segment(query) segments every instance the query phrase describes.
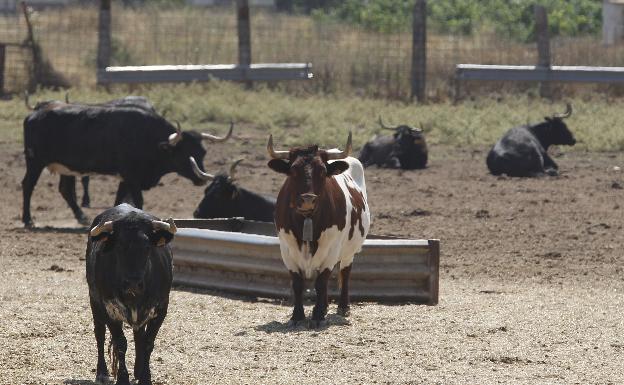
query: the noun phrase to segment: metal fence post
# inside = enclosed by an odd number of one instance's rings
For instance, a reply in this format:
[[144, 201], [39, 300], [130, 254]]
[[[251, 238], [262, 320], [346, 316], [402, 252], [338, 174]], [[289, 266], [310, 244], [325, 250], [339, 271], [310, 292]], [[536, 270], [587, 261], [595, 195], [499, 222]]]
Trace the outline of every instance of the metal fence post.
[[[546, 10], [543, 6], [535, 5], [535, 8], [536, 36], [538, 55], [538, 61], [537, 66], [546, 69], [550, 69], [551, 65], [550, 43], [548, 25], [548, 18]], [[547, 98], [551, 98], [551, 88], [549, 82], [540, 82], [540, 95]]]
[[426, 12], [427, 4], [426, 0], [416, 0], [413, 10], [413, 31], [412, 54], [411, 77], [411, 100], [415, 98], [420, 102], [425, 102], [426, 78]]
[[[249, 68], [251, 61], [251, 48], [250, 25], [250, 19], [249, 4], [248, 0], [237, 0], [237, 24], [238, 40], [239, 62], [239, 66]], [[252, 82], [246, 79], [245, 83], [248, 88], [252, 86]]]
[[100, 0], [99, 20], [98, 31], [97, 64], [97, 72], [98, 84], [99, 82], [99, 74], [104, 71], [106, 67], [110, 66], [111, 46], [111, 0]]

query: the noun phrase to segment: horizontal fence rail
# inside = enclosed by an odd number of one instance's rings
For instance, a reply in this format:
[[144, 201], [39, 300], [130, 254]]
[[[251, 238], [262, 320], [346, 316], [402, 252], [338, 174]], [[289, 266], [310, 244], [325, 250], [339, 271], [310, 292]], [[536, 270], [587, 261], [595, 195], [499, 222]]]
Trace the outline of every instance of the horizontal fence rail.
[[[290, 276], [281, 259], [279, 244], [273, 224], [236, 219], [219, 220], [175, 220], [179, 229], [172, 244], [174, 256], [174, 283], [251, 296], [289, 299], [291, 294]], [[355, 257], [351, 276], [350, 293], [352, 299], [357, 300], [385, 302], [406, 302], [435, 305], [438, 301], [439, 257], [439, 240], [381, 239], [372, 236], [364, 242], [363, 251]], [[329, 285], [329, 296], [336, 299], [340, 293], [335, 270]]]
[[103, 71], [99, 71], [97, 75], [97, 84], [128, 83], [190, 82], [201, 81], [208, 81], [212, 79], [235, 81], [270, 81], [293, 80], [307, 80], [313, 78], [312, 63], [260, 63], [246, 66], [232, 64], [214, 65], [159, 65], [137, 66], [108, 67]]
[[456, 79], [461, 80], [506, 81], [573, 82], [602, 83], [624, 82], [624, 67], [603, 67], [581, 66], [553, 66], [547, 67], [520, 65], [491, 65], [469, 64], [458, 64], [456, 67]]

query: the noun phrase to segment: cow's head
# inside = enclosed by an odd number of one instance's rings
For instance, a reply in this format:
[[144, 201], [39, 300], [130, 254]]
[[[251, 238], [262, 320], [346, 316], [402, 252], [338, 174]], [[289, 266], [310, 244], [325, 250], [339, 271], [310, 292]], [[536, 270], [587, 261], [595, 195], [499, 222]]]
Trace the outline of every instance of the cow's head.
[[139, 213], [132, 212], [118, 220], [101, 223], [91, 229], [90, 236], [93, 241], [105, 242], [102, 250], [114, 270], [116, 293], [123, 298], [131, 300], [143, 294], [147, 284], [146, 279], [151, 268], [151, 257], [156, 248], [163, 247], [171, 241], [176, 231], [176, 226], [172, 219], [166, 221], [152, 220]]
[[400, 148], [405, 149], [413, 149], [415, 145], [417, 147], [422, 147], [426, 148], [426, 143], [424, 135], [422, 128], [414, 128], [407, 125], [400, 125], [393, 127], [385, 125], [382, 120], [380, 115], [379, 120], [380, 125], [383, 129], [395, 131], [393, 135], [395, 142], [399, 144]]
[[233, 123], [231, 123], [229, 131], [227, 135], [222, 137], [215, 136], [207, 133], [194, 131], [195, 130], [182, 131], [178, 122], [177, 125], [177, 131], [170, 135], [167, 142], [161, 144], [161, 148], [170, 155], [173, 165], [174, 171], [189, 179], [196, 185], [202, 185], [213, 179], [214, 176], [205, 172], [203, 164], [206, 151], [202, 143], [203, 140], [208, 140], [213, 143], [225, 141], [231, 137], [233, 130]]
[[234, 181], [236, 170], [236, 166], [244, 159], [238, 159], [232, 164], [228, 173], [221, 173], [216, 175], [210, 185], [205, 189], [204, 196], [193, 214], [195, 218], [223, 218], [230, 217], [237, 211], [239, 203], [239, 190]]
[[561, 114], [556, 114], [551, 117], [545, 117], [546, 122], [547, 124], [545, 130], [542, 134], [546, 141], [550, 144], [570, 145], [574, 145], [576, 141], [573, 135], [563, 120], [564, 119], [572, 115], [572, 109], [571, 104], [567, 103], [565, 112]]
[[277, 151], [273, 149], [272, 135], [269, 139], [267, 149], [271, 158], [268, 165], [272, 170], [289, 176], [284, 184], [289, 186], [288, 190], [290, 193], [289, 206], [299, 214], [307, 217], [312, 215], [316, 209], [318, 200], [325, 194], [325, 184], [330, 177], [340, 174], [349, 168], [349, 164], [342, 160], [350, 155], [352, 144], [352, 136], [350, 132], [344, 152], [336, 149], [327, 150], [319, 149], [317, 145], [293, 148], [289, 151]]

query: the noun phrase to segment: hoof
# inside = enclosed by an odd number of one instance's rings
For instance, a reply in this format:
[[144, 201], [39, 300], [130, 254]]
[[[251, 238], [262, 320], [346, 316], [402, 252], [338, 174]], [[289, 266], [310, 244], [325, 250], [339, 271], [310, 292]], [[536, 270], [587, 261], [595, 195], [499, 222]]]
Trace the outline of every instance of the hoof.
[[309, 321], [308, 327], [312, 329], [321, 328], [327, 326], [327, 322], [325, 319], [319, 320], [315, 320], [313, 319]]
[[559, 174], [558, 170], [554, 169], [549, 169], [545, 170], [545, 173], [550, 176], [558, 176]]
[[91, 221], [86, 216], [82, 216], [82, 217], [77, 218], [78, 223], [84, 226], [89, 226]]
[[337, 315], [344, 317], [349, 317], [350, 315], [350, 307], [344, 307], [346, 308], [338, 307], [337, 311]]
[[24, 228], [29, 229], [33, 229], [35, 226], [33, 221], [31, 220], [29, 221], [24, 222]]
[[81, 203], [81, 207], [86, 208], [90, 208], [90, 202], [86, 202], [84, 201]]
[[112, 378], [107, 374], [98, 374], [96, 377], [95, 382], [98, 384], [108, 384], [112, 383]]
[[300, 325], [301, 325], [304, 320], [296, 320], [292, 319], [288, 321], [287, 326], [290, 328], [295, 328]]
[[123, 379], [118, 379], [115, 385], [131, 385], [129, 379], [127, 378]]

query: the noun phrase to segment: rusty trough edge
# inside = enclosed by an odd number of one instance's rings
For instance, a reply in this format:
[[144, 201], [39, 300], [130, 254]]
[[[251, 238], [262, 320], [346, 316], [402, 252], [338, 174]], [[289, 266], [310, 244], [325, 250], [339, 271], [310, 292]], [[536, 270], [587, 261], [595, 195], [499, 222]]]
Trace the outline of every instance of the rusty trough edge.
[[[291, 292], [289, 278], [280, 256], [277, 236], [259, 235], [258, 231], [268, 235], [273, 224], [239, 219], [199, 220], [176, 220], [179, 230], [172, 244], [174, 259], [174, 283], [194, 287], [247, 296], [289, 299]], [[355, 256], [351, 280], [351, 298], [355, 301], [373, 301], [381, 303], [412, 303], [434, 305], [438, 304], [440, 243], [438, 239], [424, 240], [398, 239], [367, 239], [360, 254]], [[330, 297], [337, 298], [339, 291], [335, 268], [329, 285]], [[236, 231], [227, 231], [229, 226]], [[210, 230], [211, 226], [220, 230]], [[313, 289], [308, 294], [313, 296]]]

